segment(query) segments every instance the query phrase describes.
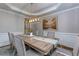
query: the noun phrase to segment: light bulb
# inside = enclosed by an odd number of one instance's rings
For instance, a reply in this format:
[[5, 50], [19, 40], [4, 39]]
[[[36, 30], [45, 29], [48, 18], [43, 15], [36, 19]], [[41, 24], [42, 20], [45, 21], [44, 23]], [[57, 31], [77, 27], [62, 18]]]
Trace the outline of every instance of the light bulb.
[[32, 18], [31, 21], [32, 22], [33, 22]]
[[29, 19], [29, 24], [31, 22]]
[[35, 21], [33, 18], [33, 23]]
[[36, 21], [37, 21], [36, 17], [35, 20]]
[[39, 17], [38, 20], [39, 22]]

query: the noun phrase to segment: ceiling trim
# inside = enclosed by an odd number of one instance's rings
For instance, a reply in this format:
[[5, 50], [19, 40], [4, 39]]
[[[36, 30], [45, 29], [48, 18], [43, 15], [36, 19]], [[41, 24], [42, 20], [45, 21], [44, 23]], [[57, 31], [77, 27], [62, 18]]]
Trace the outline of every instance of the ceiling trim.
[[14, 14], [14, 12], [3, 9], [0, 9], [0, 11], [12, 14]]
[[67, 12], [71, 10], [75, 10], [75, 9], [79, 8], [79, 6], [75, 6], [77, 7], [68, 8], [70, 9], [63, 10], [50, 14], [42, 16], [42, 17], [46, 16], [57, 15], [61, 13]]
[[3, 12], [11, 14], [15, 14], [23, 16], [26, 16], [21, 14], [20, 14], [10, 11], [4, 9], [0, 9], [1, 12]]
[[52, 11], [57, 9], [61, 4], [61, 3], [58, 4], [53, 7], [48, 8], [40, 12], [36, 13], [32, 13], [25, 11], [22, 10], [10, 4], [6, 3], [7, 6], [13, 10], [24, 14], [30, 16], [39, 16], [43, 14], [48, 13]]
[[[58, 14], [62, 13], [72, 10], [79, 8], [79, 6], [75, 6], [77, 7], [73, 7], [65, 10], [59, 11], [48, 15], [50, 15]], [[1, 11], [5, 11], [9, 13], [15, 13], [11, 11], [11, 12], [6, 10], [0, 9]], [[22, 11], [21, 14], [22, 12], [21, 16], [22, 14], [26, 15], [26, 12], [21, 10], [19, 11]], [[11, 5], [10, 4], [10, 6], [11, 6]], [[13, 7], [14, 7], [14, 6], [13, 5]], [[15, 7], [15, 9], [16, 9], [16, 8]], [[18, 13], [17, 12], [17, 14], [18, 14]], [[20, 14], [20, 13], [19, 12], [19, 14]], [[36, 14], [36, 16], [37, 16], [37, 15]], [[45, 16], [46, 16], [46, 15], [45, 14]]]
[[51, 15], [55, 14], [58, 14], [66, 12], [71, 10], [75, 10], [75, 9], [79, 8], [79, 6], [75, 6], [77, 7], [74, 7], [61, 11], [56, 12]]

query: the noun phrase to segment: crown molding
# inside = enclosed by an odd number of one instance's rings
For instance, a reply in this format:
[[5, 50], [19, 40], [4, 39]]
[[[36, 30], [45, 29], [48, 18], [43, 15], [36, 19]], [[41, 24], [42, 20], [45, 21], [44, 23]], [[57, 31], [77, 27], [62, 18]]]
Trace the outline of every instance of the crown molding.
[[0, 9], [1, 12], [6, 12], [7, 13], [14, 14], [14, 12], [3, 9]]
[[1, 12], [3, 12], [11, 14], [16, 14], [22, 16], [26, 16], [19, 13], [17, 13], [10, 11], [4, 9], [0, 9]]
[[26, 11], [24, 11], [10, 4], [6, 3], [7, 6], [11, 9], [15, 11], [19, 12], [28, 16], [39, 16], [43, 14], [48, 13], [51, 11], [56, 10], [58, 8], [60, 8], [58, 7], [62, 4], [60, 3], [57, 4], [53, 7], [51, 7], [44, 10], [40, 12], [35, 13], [31, 13]]
[[75, 7], [73, 7], [65, 10], [59, 11], [55, 13], [54, 13], [50, 15], [59, 14], [66, 12], [77, 9], [79, 8], [79, 6]]
[[[10, 4], [8, 4], [6, 3], [7, 6], [13, 10], [14, 8], [14, 11], [18, 12], [17, 13], [10, 11], [2, 9], [0, 9], [0, 11], [6, 12], [11, 14], [15, 14], [13, 13], [17, 14], [25, 16], [25, 15], [29, 16], [27, 15], [28, 13], [27, 12], [22, 10], [18, 9]], [[64, 10], [56, 12], [52, 14], [47, 15], [49, 16], [52, 15], [59, 14], [70, 11], [71, 10], [78, 9], [79, 7], [79, 6], [75, 6], [77, 7], [74, 7]], [[37, 16], [41, 13], [34, 14], [36, 13], [32, 14], [31, 13], [28, 15], [35, 15]], [[52, 10], [52, 6], [50, 9]], [[44, 16], [46, 16], [45, 14]], [[61, 5], [61, 4], [60, 3], [60, 5]], [[59, 7], [59, 6], [58, 5], [58, 7]], [[21, 13], [18, 13], [19, 12]], [[42, 16], [43, 16], [43, 15], [42, 14]]]
[[45, 15], [43, 16], [42, 14], [42, 17], [49, 16], [56, 15], [67, 12], [73, 10], [78, 9], [79, 7], [79, 6], [75, 6], [77, 7], [68, 8], [70, 9], [63, 10], [50, 14]]

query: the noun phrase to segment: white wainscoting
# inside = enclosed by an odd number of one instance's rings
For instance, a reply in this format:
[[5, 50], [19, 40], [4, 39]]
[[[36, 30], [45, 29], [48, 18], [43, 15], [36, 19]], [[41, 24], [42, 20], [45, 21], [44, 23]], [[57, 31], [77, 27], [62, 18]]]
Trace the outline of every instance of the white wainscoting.
[[[71, 47], [75, 47], [73, 46], [77, 43], [75, 43], [78, 39], [77, 35], [79, 34], [69, 33], [65, 33], [59, 32], [55, 32], [55, 37], [61, 39], [59, 40], [61, 44]], [[0, 48], [2, 46], [9, 45], [9, 42], [8, 33], [0, 33]], [[15, 34], [14, 35], [20, 34], [24, 34], [20, 32], [11, 32]]]
[[9, 42], [8, 33], [0, 33], [0, 47], [7, 45], [9, 45]]
[[74, 47], [75, 46], [77, 42], [75, 41], [79, 40], [77, 35], [79, 34], [71, 33], [67, 33], [59, 32], [55, 32], [55, 37], [58, 38], [59, 38], [60, 43], [69, 47]]
[[[9, 41], [8, 33], [0, 33], [0, 47], [5, 46], [10, 44]], [[14, 35], [23, 34], [22, 32], [12, 32]]]

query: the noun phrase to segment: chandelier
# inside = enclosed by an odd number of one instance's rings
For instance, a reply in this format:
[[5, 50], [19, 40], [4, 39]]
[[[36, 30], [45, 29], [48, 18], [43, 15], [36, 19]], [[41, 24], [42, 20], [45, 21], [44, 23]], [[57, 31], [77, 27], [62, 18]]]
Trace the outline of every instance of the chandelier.
[[[31, 23], [39, 21], [39, 17], [35, 16], [30, 16], [28, 22]], [[34, 4], [32, 3], [30, 3], [31, 9], [30, 8], [31, 12], [33, 11], [32, 8]]]
[[35, 22], [39, 21], [39, 17], [30, 17], [29, 19], [29, 23]]

